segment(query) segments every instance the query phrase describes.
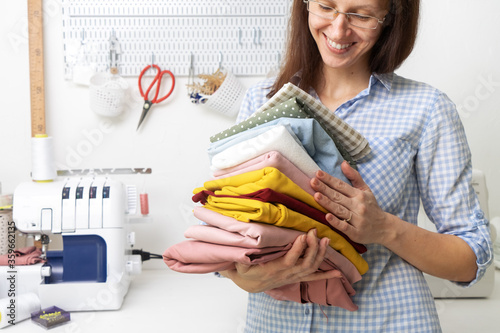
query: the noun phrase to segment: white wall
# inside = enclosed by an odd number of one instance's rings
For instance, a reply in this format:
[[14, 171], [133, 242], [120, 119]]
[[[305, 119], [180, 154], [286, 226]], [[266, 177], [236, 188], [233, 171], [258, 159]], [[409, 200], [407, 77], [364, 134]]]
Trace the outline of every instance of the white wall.
[[[153, 222], [135, 226], [138, 242], [137, 247], [160, 254], [169, 246], [183, 239], [182, 233], [190, 223], [191, 191], [208, 178], [206, 153], [209, 136], [231, 125], [234, 120], [191, 104], [186, 95], [186, 78], [178, 78], [176, 90], [167, 103], [154, 107], [147, 119], [141, 132], [135, 131], [142, 107], [135, 79], [128, 80], [131, 88], [126, 111], [123, 116], [110, 122], [90, 111], [88, 104], [88, 89], [64, 80], [63, 69], [60, 0], [45, 0], [45, 72], [47, 131], [54, 139], [55, 159], [61, 168], [151, 167], [154, 174], [147, 176], [121, 177], [124, 181], [140, 185], [144, 183], [150, 199], [150, 212]], [[421, 33], [414, 54], [398, 72], [402, 75], [430, 83], [447, 93], [458, 106], [466, 129], [473, 154], [474, 167], [485, 171], [489, 187], [491, 216], [500, 216], [500, 159], [498, 151], [500, 116], [500, 46], [498, 34], [500, 30], [500, 2], [493, 0], [466, 1], [462, 0], [422, 0], [423, 6]], [[4, 193], [12, 193], [18, 183], [30, 180], [30, 117], [26, 1], [4, 1], [0, 6], [0, 95], [0, 178]], [[146, 262], [146, 268], [164, 268], [163, 262]], [[245, 86], [249, 86], [262, 78], [240, 78]]]

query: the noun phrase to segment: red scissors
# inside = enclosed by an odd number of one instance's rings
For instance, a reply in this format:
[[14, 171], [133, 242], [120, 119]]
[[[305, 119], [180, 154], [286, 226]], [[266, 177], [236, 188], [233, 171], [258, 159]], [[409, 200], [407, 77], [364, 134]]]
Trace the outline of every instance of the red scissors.
[[[141, 72], [139, 76], [138, 82], [139, 90], [145, 102], [144, 103], [143, 109], [137, 129], [138, 130], [140, 126], [143, 122], [150, 109], [153, 104], [157, 104], [163, 101], [169, 97], [172, 93], [175, 86], [175, 77], [171, 71], [167, 70], [162, 71], [158, 65], [153, 64], [145, 67]], [[156, 74], [153, 80], [147, 89], [145, 93], [142, 88], [142, 78], [145, 73], [152, 68], [156, 69]], [[170, 89], [167, 94], [160, 98], [158, 98], [159, 93], [162, 80], [165, 74], [168, 74], [172, 80]], [[155, 85], [156, 87], [154, 98], [150, 100], [148, 96], [150, 92]]]

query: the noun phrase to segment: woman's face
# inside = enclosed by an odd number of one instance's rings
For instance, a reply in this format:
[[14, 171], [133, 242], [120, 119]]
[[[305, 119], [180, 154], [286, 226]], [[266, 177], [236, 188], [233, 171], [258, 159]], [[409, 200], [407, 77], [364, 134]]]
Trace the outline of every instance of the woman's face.
[[[380, 35], [382, 30], [381, 24], [378, 24], [377, 29], [365, 29], [356, 27], [350, 24], [346, 16], [342, 14], [338, 15], [335, 20], [326, 19], [309, 12], [309, 29], [318, 47], [324, 63], [327, 68], [352, 71], [369, 70], [369, 60], [370, 52]], [[316, 0], [341, 12], [362, 14], [376, 17], [382, 20], [388, 12], [388, 0]]]

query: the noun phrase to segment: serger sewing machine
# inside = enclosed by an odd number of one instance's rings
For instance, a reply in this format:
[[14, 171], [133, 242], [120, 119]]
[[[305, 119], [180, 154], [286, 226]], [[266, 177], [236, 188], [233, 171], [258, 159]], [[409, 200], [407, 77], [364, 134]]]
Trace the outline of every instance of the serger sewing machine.
[[[128, 290], [132, 274], [141, 272], [141, 256], [131, 256], [131, 249], [134, 244], [133, 233], [129, 233], [126, 227], [127, 201], [127, 193], [122, 183], [105, 177], [76, 177], [45, 183], [29, 182], [20, 184], [15, 191], [13, 201], [13, 220], [19, 230], [40, 240], [42, 244], [42, 255], [48, 261], [40, 267], [41, 282], [34, 291], [39, 295], [42, 308], [55, 305], [67, 311], [87, 311], [119, 309]], [[17, 270], [21, 271], [23, 267], [18, 265]]]

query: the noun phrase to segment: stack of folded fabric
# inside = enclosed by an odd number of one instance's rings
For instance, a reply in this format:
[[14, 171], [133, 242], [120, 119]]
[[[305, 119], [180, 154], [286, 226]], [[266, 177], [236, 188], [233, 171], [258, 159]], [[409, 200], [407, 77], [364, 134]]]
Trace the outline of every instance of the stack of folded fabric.
[[194, 208], [194, 214], [203, 224], [190, 227], [185, 233], [186, 240], [167, 249], [163, 256], [165, 263], [173, 270], [186, 273], [210, 273], [235, 268], [235, 263], [255, 265], [284, 256], [296, 238], [314, 228], [319, 238], [328, 237], [330, 242], [324, 261], [319, 267], [319, 271], [336, 271], [336, 277], [324, 280], [292, 284], [268, 291], [269, 295], [279, 300], [337, 306], [353, 311], [358, 309], [351, 299], [355, 292], [352, 286], [368, 269], [368, 265], [361, 255], [367, 248], [354, 242], [341, 232], [331, 227], [325, 218], [327, 211], [314, 200], [310, 180], [319, 169], [347, 182], [339, 167], [344, 159], [354, 165], [356, 160], [366, 155], [370, 149], [365, 139], [348, 125], [330, 112], [312, 97], [291, 84], [286, 84], [281, 90], [250, 118], [212, 137], [208, 153], [214, 178], [204, 183], [203, 187], [194, 190], [193, 201], [202, 204]]

